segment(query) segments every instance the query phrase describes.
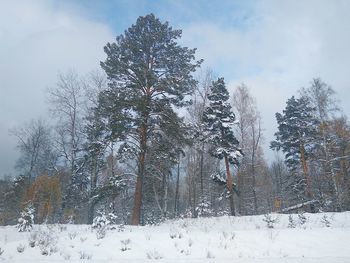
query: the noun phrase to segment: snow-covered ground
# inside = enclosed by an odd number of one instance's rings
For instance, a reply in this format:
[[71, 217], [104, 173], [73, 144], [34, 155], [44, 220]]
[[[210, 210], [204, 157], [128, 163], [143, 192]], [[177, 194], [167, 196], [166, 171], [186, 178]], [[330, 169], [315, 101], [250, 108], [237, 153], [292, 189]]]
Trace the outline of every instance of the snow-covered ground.
[[301, 225], [298, 215], [292, 215], [296, 228], [288, 228], [289, 222], [288, 215], [272, 214], [271, 217], [279, 222], [273, 224], [273, 228], [268, 228], [264, 216], [203, 218], [168, 221], [158, 226], [149, 226], [139, 227], [127, 226], [123, 229], [118, 227], [113, 230], [107, 230], [104, 237], [101, 233], [87, 225], [36, 225], [30, 233], [18, 233], [14, 226], [0, 227], [0, 246], [2, 253], [0, 257], [0, 262], [78, 262], [82, 261], [99, 262], [202, 262], [226, 262], [259, 263], [274, 262], [341, 263], [350, 262], [350, 212], [339, 213], [305, 214], [307, 220], [305, 224]]

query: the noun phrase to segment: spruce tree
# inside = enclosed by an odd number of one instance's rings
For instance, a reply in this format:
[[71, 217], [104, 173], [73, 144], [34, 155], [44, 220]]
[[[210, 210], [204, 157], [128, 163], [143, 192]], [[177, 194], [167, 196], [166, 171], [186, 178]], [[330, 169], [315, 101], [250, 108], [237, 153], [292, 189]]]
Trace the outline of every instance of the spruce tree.
[[209, 104], [205, 110], [203, 115], [203, 119], [205, 135], [205, 140], [211, 143], [210, 154], [216, 158], [220, 159], [224, 159], [226, 170], [226, 185], [229, 193], [230, 203], [231, 215], [235, 215], [234, 201], [233, 196], [233, 178], [230, 172], [230, 164], [237, 165], [239, 164], [239, 158], [242, 154], [241, 150], [238, 146], [239, 143], [234, 134], [233, 129], [235, 122], [235, 115], [232, 110], [230, 103], [228, 102], [229, 98], [229, 94], [225, 86], [224, 78], [219, 78], [218, 80], [213, 82], [208, 96]]
[[[282, 113], [276, 113], [276, 117], [278, 125], [278, 130], [275, 134], [276, 140], [271, 142], [270, 148], [277, 150], [281, 149], [284, 154], [285, 152], [285, 162], [290, 171], [294, 172], [294, 176], [292, 179], [292, 186], [297, 192], [302, 201], [306, 199], [310, 200], [312, 196], [311, 182], [308, 170], [308, 165], [307, 161], [309, 156], [312, 152], [314, 147], [314, 143], [317, 137], [317, 132], [318, 122], [314, 115], [315, 108], [311, 107], [309, 100], [304, 96], [298, 99], [293, 96], [287, 101], [286, 109]], [[301, 167], [303, 178], [298, 178], [298, 173]], [[300, 193], [301, 190], [304, 193]]]
[[28, 203], [24, 208], [20, 215], [20, 216], [18, 220], [18, 224], [15, 226], [17, 227], [19, 232], [22, 232], [31, 231], [32, 228], [34, 223], [34, 215], [35, 209], [34, 209], [32, 204], [30, 203]]
[[[196, 83], [192, 75], [202, 61], [195, 61], [195, 50], [180, 46], [177, 41], [181, 36], [181, 30], [174, 30], [167, 22], [163, 23], [151, 13], [143, 17], [139, 17], [135, 23], [121, 35], [117, 37], [115, 43], [108, 43], [104, 49], [108, 59], [100, 64], [107, 74], [109, 81], [109, 89], [103, 93], [112, 104], [116, 105], [116, 112], [110, 112], [111, 123], [116, 123], [113, 127], [112, 134], [116, 128], [120, 132], [118, 137], [124, 139], [120, 152], [126, 154], [137, 162], [137, 179], [134, 200], [134, 207], [131, 220], [131, 224], [139, 224], [141, 215], [142, 195], [143, 182], [146, 175], [146, 163], [149, 147], [152, 137], [164, 135], [163, 130], [170, 126], [174, 132], [181, 127], [182, 119], [172, 117], [176, 115], [174, 108], [189, 105], [188, 97], [192, 92]], [[100, 107], [113, 107], [109, 105], [100, 105]], [[122, 122], [124, 126], [117, 124]], [[122, 120], [128, 120], [123, 123]]]

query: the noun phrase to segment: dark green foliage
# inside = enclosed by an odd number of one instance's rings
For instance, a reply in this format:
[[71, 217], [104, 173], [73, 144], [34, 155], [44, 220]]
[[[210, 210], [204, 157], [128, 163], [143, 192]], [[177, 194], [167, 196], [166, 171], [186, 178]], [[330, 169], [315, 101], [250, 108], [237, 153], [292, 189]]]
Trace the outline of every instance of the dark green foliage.
[[310, 104], [309, 100], [305, 96], [295, 100], [294, 96], [288, 99], [286, 107], [282, 114], [280, 113], [276, 113], [276, 117], [278, 125], [278, 132], [275, 133], [276, 139], [275, 141], [271, 142], [270, 148], [276, 150], [281, 150], [285, 155], [285, 162], [290, 172], [286, 182], [287, 190], [289, 193], [289, 201], [294, 204], [300, 202], [312, 199], [311, 187], [311, 183], [309, 174], [307, 161], [315, 148], [315, 141], [317, 140], [319, 123], [314, 116], [315, 110]]
[[136, 213], [133, 217], [133, 224], [137, 220], [141, 202], [142, 188], [144, 178], [148, 173], [152, 173], [153, 167], [166, 160], [170, 163], [166, 166], [172, 165], [176, 153], [174, 145], [182, 145], [185, 141], [183, 136], [184, 130], [183, 119], [178, 117], [173, 107], [181, 107], [190, 104], [189, 97], [192, 93], [196, 83], [192, 75], [202, 61], [194, 61], [195, 49], [191, 49], [178, 45], [177, 41], [181, 36], [181, 31], [172, 29], [167, 22], [163, 23], [152, 14], [137, 18], [136, 24], [132, 26], [121, 35], [117, 37], [115, 43], [108, 43], [105, 48], [107, 59], [100, 64], [109, 78], [109, 88], [100, 94], [100, 99], [97, 111], [103, 116], [108, 131], [106, 134], [116, 141], [120, 142], [119, 154], [125, 158], [135, 160], [137, 164], [138, 181], [135, 192], [135, 201]]
[[[181, 30], [174, 30], [169, 26], [167, 22], [162, 23], [152, 14], [143, 17], [139, 17], [136, 23], [122, 34], [116, 38], [116, 43], [108, 43], [105, 49], [107, 56], [107, 60], [101, 64], [102, 68], [106, 71], [110, 81], [110, 86], [118, 89], [119, 97], [125, 99], [125, 107], [129, 107], [137, 112], [141, 112], [150, 111], [149, 106], [155, 107], [160, 106], [161, 108], [164, 104], [180, 106], [186, 104], [185, 96], [191, 94], [195, 82], [191, 75], [199, 65], [199, 62], [193, 63], [195, 50], [181, 47], [177, 44], [176, 39], [181, 38]], [[156, 103], [149, 105], [150, 101], [159, 102], [163, 102], [163, 105]], [[147, 89], [151, 89], [149, 94], [146, 97]]]
[[229, 163], [237, 165], [239, 162], [239, 158], [242, 154], [241, 150], [238, 146], [239, 142], [234, 136], [233, 127], [235, 124], [235, 116], [229, 103], [229, 94], [225, 86], [224, 79], [220, 78], [212, 83], [210, 96], [208, 94], [209, 106], [205, 110], [203, 116], [203, 121], [205, 126], [204, 131], [205, 135], [204, 136], [206, 141], [211, 143], [212, 146], [210, 152], [213, 156], [219, 159], [223, 159], [224, 157], [228, 157]]
[[24, 196], [29, 184], [28, 179], [28, 177], [24, 176], [19, 176], [14, 179], [14, 180], [10, 186], [6, 191], [4, 194], [4, 212], [1, 219], [2, 220], [4, 224], [13, 224], [17, 223], [17, 220], [19, 215], [22, 208], [22, 203], [24, 199]]
[[140, 125], [146, 125], [148, 138], [152, 137], [156, 140], [160, 140], [175, 141], [183, 140], [181, 131], [182, 121], [173, 110], [172, 106], [183, 106], [189, 103], [188, 97], [191, 93], [196, 83], [191, 74], [199, 66], [200, 62], [193, 62], [195, 49], [181, 48], [175, 40], [181, 37], [181, 30], [173, 30], [167, 23], [162, 23], [152, 14], [144, 17], [140, 17], [134, 25], [116, 38], [116, 43], [108, 43], [105, 49], [107, 60], [100, 65], [106, 72], [110, 81], [108, 89], [100, 94], [98, 111], [109, 127], [109, 134], [114, 140], [129, 141], [127, 145], [122, 145], [128, 149], [133, 148], [136, 155], [139, 150], [137, 145], [130, 143], [130, 141], [138, 140]]
[[318, 121], [314, 116], [315, 109], [310, 104], [308, 99], [304, 96], [296, 100], [294, 96], [288, 99], [286, 107], [282, 114], [280, 113], [276, 113], [276, 117], [278, 125], [278, 132], [275, 133], [276, 140], [271, 143], [270, 148], [276, 150], [282, 150], [285, 155], [285, 162], [289, 169], [294, 170], [299, 169], [301, 156], [300, 148], [302, 144], [305, 149], [306, 159], [315, 147], [314, 143], [317, 136]]

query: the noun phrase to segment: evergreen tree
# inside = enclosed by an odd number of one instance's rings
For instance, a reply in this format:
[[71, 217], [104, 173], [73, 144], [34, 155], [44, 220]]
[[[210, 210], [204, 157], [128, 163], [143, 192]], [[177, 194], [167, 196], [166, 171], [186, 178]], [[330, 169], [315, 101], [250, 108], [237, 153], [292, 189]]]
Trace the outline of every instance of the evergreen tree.
[[32, 205], [31, 203], [28, 203], [21, 213], [20, 217], [18, 220], [18, 224], [15, 226], [17, 227], [19, 232], [22, 232], [31, 231], [32, 227], [32, 226], [34, 223], [34, 214], [35, 210]]
[[225, 86], [224, 79], [220, 77], [218, 80], [213, 82], [211, 87], [211, 91], [208, 96], [209, 104], [205, 110], [203, 116], [203, 120], [205, 127], [205, 141], [211, 142], [212, 146], [210, 150], [211, 155], [216, 158], [225, 160], [226, 174], [226, 183], [230, 199], [230, 203], [231, 215], [235, 215], [235, 212], [233, 196], [233, 178], [230, 172], [230, 164], [239, 165], [239, 158], [242, 154], [241, 150], [238, 146], [239, 142], [234, 136], [233, 127], [235, 123], [235, 116], [232, 110], [230, 103], [228, 102], [229, 98], [229, 94]]
[[1, 215], [5, 218], [1, 219], [3, 220], [5, 224], [16, 224], [16, 221], [20, 214], [21, 210], [21, 208], [24, 197], [29, 185], [29, 178], [26, 176], [21, 175], [15, 178], [14, 179], [10, 186], [4, 194], [4, 208], [5, 212]]
[[[318, 136], [317, 131], [318, 122], [314, 115], [315, 108], [311, 106], [308, 99], [304, 96], [296, 100], [294, 96], [288, 99], [286, 107], [282, 114], [280, 113], [276, 113], [276, 117], [278, 125], [278, 132], [275, 133], [276, 140], [271, 143], [270, 147], [275, 150], [282, 150], [285, 155], [285, 161], [287, 166], [294, 174], [293, 178], [291, 178], [292, 187], [298, 196], [299, 201], [304, 201], [305, 197], [310, 200], [312, 198], [311, 183], [308, 168], [307, 160], [314, 147], [314, 142]], [[302, 168], [302, 173], [303, 177], [298, 177], [300, 168]]]
[[[136, 24], [132, 26], [121, 35], [116, 38], [116, 43], [108, 43], [104, 49], [108, 59], [100, 64], [107, 74], [109, 81], [109, 89], [104, 92], [105, 96], [112, 104], [99, 106], [115, 108], [116, 112], [111, 112], [111, 122], [114, 123], [112, 133], [115, 129], [121, 132], [118, 137], [123, 139], [123, 143], [119, 151], [125, 153], [137, 162], [137, 178], [134, 201], [134, 206], [131, 223], [140, 224], [142, 197], [142, 190], [144, 178], [146, 174], [146, 160], [152, 136], [164, 136], [163, 129], [171, 124], [174, 135], [181, 125], [182, 119], [172, 117], [176, 115], [173, 108], [188, 105], [188, 97], [192, 92], [196, 82], [191, 75], [202, 61], [194, 61], [195, 50], [179, 46], [176, 40], [181, 37], [181, 30], [173, 30], [167, 22], [163, 23], [152, 14], [137, 18]], [[117, 124], [126, 120], [124, 127]]]
[[88, 118], [88, 123], [85, 130], [87, 137], [87, 141], [85, 145], [86, 155], [85, 154], [86, 162], [86, 168], [90, 178], [89, 192], [90, 194], [89, 198], [88, 219], [88, 223], [92, 224], [94, 217], [94, 213], [96, 202], [94, 199], [94, 194], [96, 190], [97, 186], [98, 177], [105, 163], [104, 158], [105, 151], [107, 146], [107, 142], [104, 138], [104, 132], [105, 126], [100, 115], [95, 111]]

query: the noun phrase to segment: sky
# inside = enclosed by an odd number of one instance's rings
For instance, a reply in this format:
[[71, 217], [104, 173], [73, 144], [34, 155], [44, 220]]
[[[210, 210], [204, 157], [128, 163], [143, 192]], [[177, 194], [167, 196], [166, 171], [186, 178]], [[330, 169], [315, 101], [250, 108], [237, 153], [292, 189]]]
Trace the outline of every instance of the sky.
[[162, 1], [158, 0], [117, 0], [111, 1], [73, 0], [0, 0], [0, 177], [9, 174], [15, 175], [14, 167], [18, 154], [15, 137], [9, 135], [9, 130], [37, 118], [48, 118], [48, 105], [45, 90], [56, 85], [58, 73], [73, 69], [83, 75], [99, 68], [99, 63], [106, 58], [102, 48], [135, 22], [138, 16], [153, 13], [163, 21], [168, 21], [173, 28], [182, 29], [183, 33], [180, 43], [191, 48], [197, 48], [197, 59], [204, 59], [202, 69], [211, 68], [217, 76], [224, 77], [230, 92], [241, 83], [246, 84], [255, 98], [262, 117], [265, 141], [264, 149], [267, 158], [271, 160], [274, 153], [267, 148], [277, 128], [274, 114], [283, 110], [286, 100], [296, 93], [302, 87], [308, 87], [313, 78], [319, 77], [336, 91], [343, 112], [350, 117], [350, 80], [349, 76], [350, 62], [350, 0], [263, 1], [243, 0]]

